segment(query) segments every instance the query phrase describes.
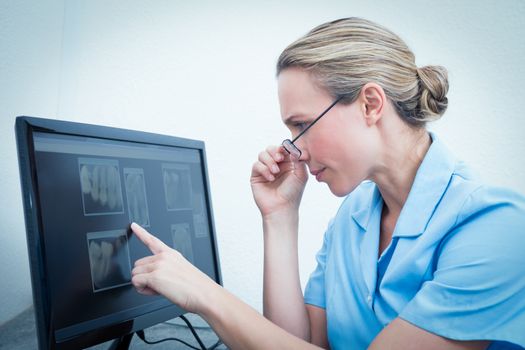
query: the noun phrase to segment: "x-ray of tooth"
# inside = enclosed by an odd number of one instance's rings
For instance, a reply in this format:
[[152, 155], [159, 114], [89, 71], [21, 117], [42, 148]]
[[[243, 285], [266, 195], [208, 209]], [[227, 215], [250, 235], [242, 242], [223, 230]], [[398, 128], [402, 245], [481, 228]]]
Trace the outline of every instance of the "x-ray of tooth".
[[195, 230], [195, 235], [198, 239], [199, 238], [207, 237], [208, 235], [207, 223], [204, 216], [200, 215], [193, 215], [193, 219]]
[[207, 237], [208, 235], [208, 230], [207, 223], [205, 219], [204, 194], [200, 193], [193, 192], [193, 218], [195, 233], [196, 238]]
[[131, 268], [129, 248], [128, 242], [125, 230], [112, 230], [110, 231], [103, 231], [87, 233], [87, 240], [92, 282], [93, 292], [98, 292], [129, 284], [131, 281]]
[[167, 210], [190, 209], [192, 208], [192, 191], [190, 173], [190, 169], [188, 165], [176, 164], [162, 164], [162, 170], [165, 193]]
[[130, 221], [135, 222], [146, 227], [150, 226], [149, 212], [148, 208], [143, 169], [137, 168], [123, 168], [124, 178]]
[[191, 238], [190, 225], [187, 223], [181, 223], [177, 224], [171, 224], [171, 231], [174, 247], [178, 251], [190, 262], [192, 263], [194, 262], [193, 255], [193, 251]]
[[124, 209], [119, 171], [119, 164], [117, 160], [86, 158], [79, 158], [79, 168], [82, 197], [85, 215], [103, 215], [124, 213]]

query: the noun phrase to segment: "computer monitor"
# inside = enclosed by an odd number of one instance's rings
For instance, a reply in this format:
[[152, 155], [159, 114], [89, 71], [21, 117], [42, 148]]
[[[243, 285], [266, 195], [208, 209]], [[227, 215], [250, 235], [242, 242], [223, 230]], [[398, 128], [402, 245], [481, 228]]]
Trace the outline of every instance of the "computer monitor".
[[130, 130], [30, 117], [17, 117], [15, 124], [33, 294], [39, 347], [43, 349], [76, 349], [123, 337], [129, 340], [134, 332], [178, 316], [186, 312], [160, 296], [147, 296], [139, 294], [131, 284], [131, 270], [136, 260], [151, 254], [130, 230], [130, 222], [137, 222], [170, 246], [178, 250], [191, 262], [218, 283], [222, 284], [211, 202], [204, 143], [200, 141]]

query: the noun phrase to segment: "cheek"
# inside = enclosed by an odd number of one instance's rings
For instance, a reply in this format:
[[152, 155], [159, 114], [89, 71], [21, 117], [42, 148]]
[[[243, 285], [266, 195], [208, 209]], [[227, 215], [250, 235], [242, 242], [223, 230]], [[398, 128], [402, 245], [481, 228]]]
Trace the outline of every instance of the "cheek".
[[363, 143], [363, 139], [354, 133], [331, 129], [327, 132], [314, 134], [312, 133], [311, 137], [308, 141], [308, 147], [310, 156], [314, 162], [318, 162], [324, 165], [332, 168], [345, 169], [351, 170], [360, 167], [370, 156], [366, 144]]
[[328, 166], [333, 162], [337, 162], [340, 156], [339, 152], [341, 151], [340, 147], [341, 141], [337, 139], [337, 134], [320, 129], [315, 133], [311, 133], [311, 135], [308, 135], [307, 144], [308, 150], [310, 157], [314, 163], [319, 163]]
[[341, 151], [340, 163], [338, 168], [349, 183], [349, 186], [355, 187], [369, 176], [369, 170], [372, 166], [374, 158], [372, 150], [368, 145], [360, 140], [355, 139], [348, 142], [347, 148]]
[[313, 143], [314, 147], [309, 147], [309, 154], [310, 158], [314, 164], [318, 163], [322, 165], [328, 166], [329, 164], [334, 162], [337, 158], [336, 152], [337, 148], [332, 142], [328, 141], [329, 142], [317, 143]]
[[350, 193], [361, 183], [368, 178], [366, 170], [360, 163], [355, 163], [355, 165], [350, 165], [335, 167], [331, 167], [323, 180], [324, 180], [333, 194], [339, 197], [344, 197]]
[[316, 148], [311, 156], [313, 160], [318, 162], [329, 168], [325, 181], [328, 185], [332, 193], [337, 196], [345, 196], [356, 188], [360, 183], [368, 178], [373, 158], [372, 149], [370, 149], [363, 139], [353, 138], [354, 139], [346, 138], [342, 140], [332, 139], [324, 143], [324, 147]]

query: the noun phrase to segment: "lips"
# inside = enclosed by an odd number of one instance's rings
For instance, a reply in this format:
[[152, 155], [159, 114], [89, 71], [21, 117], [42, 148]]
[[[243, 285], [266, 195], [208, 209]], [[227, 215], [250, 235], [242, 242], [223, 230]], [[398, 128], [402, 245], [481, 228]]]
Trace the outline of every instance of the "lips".
[[320, 177], [322, 173], [325, 169], [326, 168], [320, 168], [322, 169], [311, 170], [310, 173], [314, 176], [315, 176], [317, 181], [321, 180], [320, 179]]

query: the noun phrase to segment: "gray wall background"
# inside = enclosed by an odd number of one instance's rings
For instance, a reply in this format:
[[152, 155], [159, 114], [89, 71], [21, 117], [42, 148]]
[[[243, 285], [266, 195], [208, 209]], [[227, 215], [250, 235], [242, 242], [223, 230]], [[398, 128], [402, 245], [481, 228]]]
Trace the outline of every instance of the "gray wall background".
[[[262, 239], [260, 218], [252, 199], [249, 184], [250, 169], [260, 150], [285, 138], [289, 134], [280, 121], [274, 73], [275, 59], [286, 45], [318, 24], [341, 17], [360, 16], [377, 21], [400, 35], [415, 52], [418, 65], [440, 64], [450, 69], [450, 108], [443, 119], [431, 126], [456, 153], [480, 172], [487, 182], [510, 187], [525, 193], [524, 131], [525, 125], [522, 109], [525, 47], [525, 2], [520, 0], [496, 1], [323, 1], [270, 1], [249, 3], [244, 1], [160, 1], [0, 0], [0, 277], [0, 325], [31, 305], [32, 300], [14, 134], [14, 118], [18, 115], [31, 115], [149, 131], [205, 140], [207, 145], [209, 168], [221, 260], [225, 286], [257, 309], [261, 309], [262, 267]], [[300, 247], [301, 280], [304, 285], [315, 264], [314, 255], [321, 244], [323, 231], [340, 202], [322, 185], [310, 180], [301, 207]]]

